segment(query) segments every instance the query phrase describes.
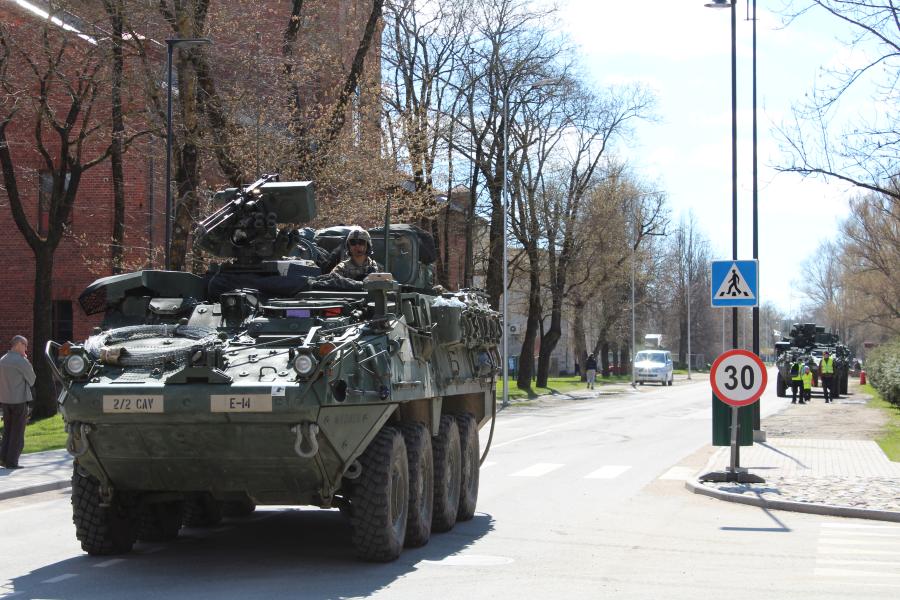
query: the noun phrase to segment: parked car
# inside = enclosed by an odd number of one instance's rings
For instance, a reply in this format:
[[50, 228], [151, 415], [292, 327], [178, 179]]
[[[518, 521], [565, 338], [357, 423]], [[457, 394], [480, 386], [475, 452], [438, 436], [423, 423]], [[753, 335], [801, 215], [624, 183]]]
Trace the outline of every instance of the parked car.
[[635, 377], [635, 381], [640, 384], [647, 382], [658, 382], [662, 384], [671, 386], [673, 382], [673, 364], [671, 353], [665, 350], [645, 350], [637, 353], [634, 361]]

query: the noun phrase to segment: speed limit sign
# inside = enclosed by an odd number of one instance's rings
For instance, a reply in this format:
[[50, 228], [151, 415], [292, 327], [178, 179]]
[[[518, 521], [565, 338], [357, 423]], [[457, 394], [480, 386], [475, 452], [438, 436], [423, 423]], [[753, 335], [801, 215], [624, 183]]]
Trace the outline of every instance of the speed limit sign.
[[746, 406], [758, 400], [764, 391], [767, 383], [767, 374], [764, 363], [756, 354], [746, 350], [734, 349], [721, 354], [713, 363], [710, 374], [710, 380], [713, 391], [718, 398], [727, 404], [737, 407]]

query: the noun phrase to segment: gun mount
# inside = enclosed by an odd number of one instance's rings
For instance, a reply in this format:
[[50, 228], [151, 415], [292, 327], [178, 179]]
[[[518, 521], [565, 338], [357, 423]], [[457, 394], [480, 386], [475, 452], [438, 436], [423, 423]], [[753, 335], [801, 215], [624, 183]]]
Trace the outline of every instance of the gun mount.
[[257, 264], [264, 260], [286, 256], [302, 241], [300, 232], [292, 228], [279, 229], [278, 224], [300, 224], [309, 222], [316, 217], [316, 211], [313, 182], [278, 182], [278, 175], [264, 175], [255, 182], [243, 188], [229, 188], [215, 194], [214, 199], [227, 203], [198, 224], [194, 234], [194, 245], [218, 257], [235, 259], [234, 264], [247, 266]]

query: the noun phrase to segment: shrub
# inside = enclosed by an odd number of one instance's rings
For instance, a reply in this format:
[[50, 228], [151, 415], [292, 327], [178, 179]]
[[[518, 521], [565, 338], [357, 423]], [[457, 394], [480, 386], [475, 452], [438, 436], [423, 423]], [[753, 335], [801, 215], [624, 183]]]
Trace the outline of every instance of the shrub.
[[900, 337], [873, 350], [867, 358], [865, 371], [873, 386], [877, 389], [884, 399], [900, 407]]

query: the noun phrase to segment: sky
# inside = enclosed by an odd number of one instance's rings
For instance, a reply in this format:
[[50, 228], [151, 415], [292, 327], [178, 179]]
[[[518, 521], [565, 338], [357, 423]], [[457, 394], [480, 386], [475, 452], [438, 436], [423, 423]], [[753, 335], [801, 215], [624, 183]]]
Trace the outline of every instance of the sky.
[[[585, 71], [599, 85], [639, 81], [656, 92], [656, 122], [641, 122], [635, 129], [635, 137], [617, 149], [637, 174], [667, 193], [674, 224], [693, 213], [700, 231], [711, 241], [713, 259], [732, 258], [731, 198], [731, 59], [729, 10], [705, 8], [705, 0], [560, 0], [562, 27], [581, 50]], [[757, 0], [757, 104], [758, 142], [759, 294], [761, 303], [771, 302], [789, 316], [797, 315], [806, 299], [801, 291], [803, 262], [815, 253], [820, 242], [836, 236], [839, 224], [848, 213], [848, 200], [859, 193], [845, 183], [816, 180], [789, 173], [777, 173], [773, 166], [787, 163], [773, 129], [790, 118], [790, 109], [812, 90], [819, 69], [847, 61], [847, 48], [837, 39], [846, 32], [835, 19], [811, 14], [786, 27], [779, 13], [783, 0]], [[739, 260], [752, 259], [752, 22], [747, 20], [744, 0], [737, 4], [738, 252]]]

